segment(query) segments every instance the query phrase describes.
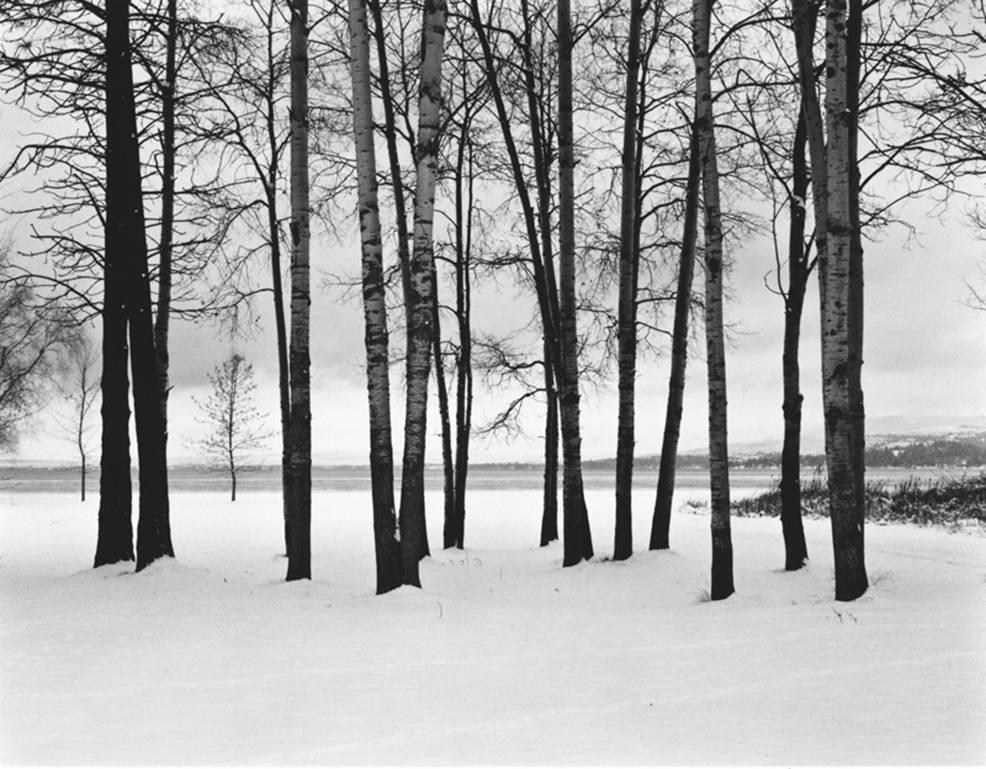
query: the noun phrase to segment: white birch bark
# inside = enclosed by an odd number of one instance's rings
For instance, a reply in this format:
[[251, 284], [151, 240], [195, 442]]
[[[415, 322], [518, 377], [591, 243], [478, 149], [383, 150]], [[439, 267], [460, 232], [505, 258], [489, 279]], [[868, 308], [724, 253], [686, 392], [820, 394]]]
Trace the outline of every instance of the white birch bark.
[[389, 377], [389, 337], [385, 297], [382, 246], [374, 145], [375, 136], [372, 109], [369, 39], [366, 0], [349, 0], [349, 15], [354, 137], [355, 142], [360, 230], [367, 383], [369, 407], [370, 459], [377, 583], [376, 592], [380, 594], [401, 586], [402, 566], [393, 488], [393, 464]]
[[310, 220], [308, 157], [308, 57], [307, 0], [290, 0], [290, 72], [291, 88], [290, 115], [291, 135], [290, 139], [291, 255], [291, 304], [289, 358], [290, 400], [291, 414], [290, 427], [288, 510], [288, 580], [310, 579], [311, 457], [310, 342]]
[[581, 464], [580, 402], [578, 376], [578, 338], [576, 316], [574, 215], [574, 148], [571, 9], [569, 0], [559, 0], [557, 9], [559, 52], [559, 310], [561, 361], [559, 384], [563, 461], [563, 566], [570, 566], [592, 557], [593, 550], [584, 493]]
[[709, 45], [711, 16], [714, 0], [693, 0], [693, 47], [696, 78], [696, 128], [698, 137], [705, 219], [705, 316], [708, 380], [712, 556], [711, 599], [723, 599], [734, 593], [729, 509], [730, 499], [728, 463], [726, 369], [723, 322], [723, 252], [719, 184], [711, 90], [711, 61]]
[[826, 257], [820, 264], [822, 369], [830, 511], [835, 559], [836, 600], [853, 600], [865, 592], [867, 585], [863, 555], [863, 517], [855, 502], [858, 469], [853, 461], [850, 378], [850, 268], [852, 241], [852, 190], [853, 176], [848, 95], [847, 50], [846, 42], [847, 0], [829, 0], [826, 10], [826, 83], [825, 107], [828, 136], [826, 155]]
[[426, 0], [424, 4], [422, 36], [422, 58], [420, 71], [416, 182], [414, 209], [413, 244], [408, 296], [409, 324], [406, 369], [406, 410], [399, 526], [404, 567], [404, 584], [419, 586], [418, 561], [428, 554], [424, 502], [424, 467], [428, 382], [430, 369], [434, 295], [433, 225], [440, 130], [441, 88], [441, 70], [447, 10], [445, 0]]

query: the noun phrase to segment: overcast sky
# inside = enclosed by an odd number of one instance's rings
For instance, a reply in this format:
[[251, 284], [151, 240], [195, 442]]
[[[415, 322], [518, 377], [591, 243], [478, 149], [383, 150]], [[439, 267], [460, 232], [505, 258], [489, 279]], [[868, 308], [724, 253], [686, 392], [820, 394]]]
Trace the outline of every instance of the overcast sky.
[[[933, 417], [947, 423], [986, 418], [986, 314], [966, 307], [967, 281], [981, 285], [986, 279], [986, 243], [970, 228], [960, 203], [940, 222], [923, 201], [911, 201], [899, 212], [918, 234], [909, 241], [902, 226], [885, 231], [878, 242], [865, 243], [865, 347], [863, 381], [869, 425], [878, 426], [895, 416]], [[358, 274], [359, 254], [353, 229], [343, 231], [342, 243], [315, 242], [312, 253], [314, 295], [312, 307], [313, 447], [317, 461], [364, 462], [368, 454], [367, 413], [363, 360], [362, 310], [358, 292], [346, 302], [338, 289], [323, 288], [321, 277], [328, 273]], [[781, 439], [782, 300], [765, 289], [762, 276], [774, 266], [772, 250], [766, 238], [742, 244], [727, 244], [734, 266], [727, 280], [733, 298], [726, 306], [726, 322], [734, 328], [727, 356], [730, 440], [733, 445]], [[175, 322], [172, 339], [171, 456], [190, 457], [189, 440], [201, 434], [201, 420], [191, 396], [206, 397], [206, 374], [229, 353], [229, 340], [214, 326]], [[657, 453], [661, 442], [668, 373], [667, 355], [640, 360], [637, 385], [637, 454]], [[805, 431], [809, 449], [819, 448], [822, 433], [817, 283], [811, 282], [803, 327], [802, 353]], [[584, 393], [582, 403], [583, 455], [591, 459], [616, 455], [616, 373], [608, 386]], [[475, 335], [522, 327], [530, 317], [532, 297], [516, 300], [512, 284], [477, 284]], [[534, 403], [525, 412], [523, 437], [475, 438], [471, 454], [475, 461], [537, 460], [541, 454], [542, 410]], [[276, 428], [275, 359], [269, 312], [254, 338], [237, 346], [255, 365], [259, 386], [258, 399]], [[701, 450], [706, 443], [706, 406], [704, 360], [694, 355], [690, 361], [680, 448]], [[23, 458], [74, 458], [74, 447], [43, 415], [26, 429], [18, 454]], [[475, 423], [479, 427], [506, 404], [506, 394], [476, 386]], [[399, 372], [392, 374], [395, 456], [400, 456], [403, 405]], [[10, 107], [0, 105], [0, 116], [8, 127], [28, 126]], [[7, 221], [11, 231], [22, 240], [31, 223], [23, 218]], [[438, 440], [430, 440], [429, 458], [438, 461]], [[395, 350], [403, 348], [403, 332], [391, 335]], [[12, 205], [11, 189], [6, 187], [3, 207]], [[430, 435], [438, 429], [433, 409]]]
[[[908, 205], [909, 220], [920, 232], [909, 244], [902, 228], [889, 231], [880, 242], [865, 245], [866, 288], [864, 389], [869, 423], [878, 427], [894, 416], [933, 417], [956, 423], [986, 414], [986, 314], [966, 307], [967, 281], [978, 281], [986, 247], [958, 215], [943, 223], [923, 215], [923, 206], [918, 201]], [[774, 259], [765, 242], [733, 250], [734, 267], [729, 279], [733, 300], [726, 306], [727, 322], [735, 326], [727, 358], [730, 439], [733, 444], [780, 440], [782, 302], [762, 285]], [[361, 306], [357, 296], [345, 302], [337, 289], [316, 288], [312, 308], [313, 446], [317, 461], [364, 462], [368, 454], [367, 413], [363, 366]], [[173, 331], [171, 453], [176, 459], [193, 454], [187, 440], [201, 433], [201, 419], [190, 397], [206, 396], [206, 373], [229, 352], [229, 342], [216, 327], [176, 323]], [[665, 356], [642, 360], [638, 371], [637, 454], [657, 453], [660, 445], [669, 362]], [[821, 425], [817, 287], [813, 281], [808, 295], [802, 351], [805, 432], [810, 444], [820, 445]], [[608, 387], [583, 393], [583, 456], [595, 459], [615, 455], [616, 397], [614, 380]], [[472, 457], [477, 461], [534, 460], [539, 459], [542, 411], [532, 404], [524, 420], [526, 437], [473, 439]], [[485, 283], [475, 289], [486, 296], [475, 332], [503, 330], [524, 324], [530, 310], [529, 296], [518, 303], [512, 287]], [[704, 360], [689, 360], [681, 449], [701, 449], [706, 442]], [[268, 410], [274, 427], [277, 409], [273, 339], [267, 323], [252, 340], [237, 343], [258, 371], [260, 405]], [[42, 418], [24, 437], [19, 454], [23, 458], [73, 457], [73, 446]], [[358, 266], [357, 247], [319, 244], [312, 251], [315, 272]], [[504, 394], [476, 387], [476, 422], [479, 426], [506, 403]], [[396, 370], [392, 377], [396, 453], [399, 457], [402, 413], [400, 378]], [[430, 459], [438, 461], [438, 439], [430, 440]], [[402, 346], [402, 333], [394, 333], [393, 345]], [[436, 433], [438, 423], [433, 411], [430, 434]]]

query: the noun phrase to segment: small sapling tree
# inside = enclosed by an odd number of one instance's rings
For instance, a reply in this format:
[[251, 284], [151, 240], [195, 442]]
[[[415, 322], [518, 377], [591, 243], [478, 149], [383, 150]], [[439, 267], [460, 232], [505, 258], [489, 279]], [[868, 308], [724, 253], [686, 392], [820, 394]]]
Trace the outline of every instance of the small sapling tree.
[[94, 420], [98, 412], [96, 407], [100, 397], [100, 358], [99, 351], [92, 337], [80, 329], [66, 340], [61, 362], [62, 375], [59, 387], [64, 400], [63, 406], [55, 413], [55, 420], [62, 434], [75, 445], [79, 453], [80, 465], [80, 501], [86, 501], [88, 460], [96, 427]]
[[231, 487], [231, 501], [236, 501], [237, 475], [249, 453], [263, 448], [274, 433], [266, 428], [268, 415], [259, 411], [254, 402], [254, 395], [256, 388], [252, 366], [239, 353], [234, 353], [207, 376], [212, 388], [211, 392], [204, 402], [194, 399], [208, 428], [206, 435], [193, 443], [194, 447], [229, 471]]

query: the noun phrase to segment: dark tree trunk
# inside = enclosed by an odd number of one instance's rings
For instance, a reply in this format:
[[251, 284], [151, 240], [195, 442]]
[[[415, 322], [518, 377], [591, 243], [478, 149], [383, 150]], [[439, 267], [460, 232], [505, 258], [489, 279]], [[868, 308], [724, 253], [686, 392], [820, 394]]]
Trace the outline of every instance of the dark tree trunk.
[[159, 255], [157, 311], [154, 324], [154, 337], [159, 394], [159, 405], [164, 432], [165, 452], [167, 452], [168, 432], [168, 403], [170, 391], [169, 372], [169, 341], [171, 308], [175, 189], [175, 93], [177, 73], [176, 59], [177, 37], [177, 0], [167, 0], [167, 19], [165, 80], [161, 87], [162, 113], [162, 154], [161, 227]]
[[290, 66], [291, 96], [290, 116], [291, 128], [291, 226], [292, 245], [291, 264], [291, 326], [289, 350], [290, 415], [289, 432], [287, 554], [288, 558], [287, 581], [311, 578], [311, 409], [310, 386], [310, 253], [308, 151], [308, 0], [290, 0], [291, 57]]
[[622, 185], [619, 282], [618, 342], [619, 398], [616, 461], [614, 560], [625, 560], [632, 555], [632, 484], [634, 451], [636, 354], [637, 342], [637, 279], [639, 268], [639, 253], [636, 248], [637, 176], [638, 165], [636, 156], [637, 96], [642, 18], [641, 0], [630, 0], [630, 28], [628, 41], [622, 155]]
[[544, 375], [546, 406], [543, 508], [540, 536], [540, 543], [542, 547], [558, 539], [558, 475], [559, 453], [559, 425], [558, 398], [548, 342], [545, 342], [544, 357]]
[[175, 555], [171, 545], [164, 426], [161, 418], [159, 381], [157, 376], [143, 205], [129, 34], [129, 2], [120, 2], [106, 6], [107, 111], [106, 119], [107, 191], [106, 215], [107, 227], [116, 237], [107, 246], [107, 261], [121, 266], [123, 301], [131, 346], [130, 356], [139, 468], [139, 513], [136, 551], [138, 572], [160, 557]]
[[[284, 520], [284, 540], [286, 553], [290, 541], [288, 507], [288, 501], [290, 448], [289, 435], [291, 410], [287, 328], [283, 287], [281, 249], [276, 202], [278, 175], [276, 161], [272, 160], [268, 176], [268, 227], [270, 235], [270, 251], [273, 305], [275, 324], [278, 381], [278, 398], [280, 419], [282, 498], [282, 512]], [[276, 153], [276, 136], [270, 131], [271, 150]], [[273, 127], [273, 117], [271, 113], [268, 125]]]
[[544, 383], [546, 404], [545, 423], [543, 508], [540, 532], [540, 545], [545, 546], [558, 539], [559, 408], [557, 385], [560, 357], [558, 346], [557, 291], [554, 270], [554, 256], [552, 222], [551, 165], [552, 149], [541, 120], [541, 107], [539, 103], [531, 34], [533, 23], [529, 0], [521, 0], [521, 9], [524, 26], [521, 38], [524, 67], [525, 86], [531, 131], [531, 139], [537, 195], [537, 221], [543, 265], [544, 290], [549, 299], [546, 304], [552, 317], [551, 325], [543, 324]]
[[[561, 352], [558, 333], [559, 305], [550, 246], [550, 178], [548, 162], [544, 155], [544, 139], [537, 141], [539, 124], [529, 81], [528, 94], [534, 140], [535, 167], [539, 193], [537, 213], [532, 203], [526, 176], [514, 136], [511, 120], [498, 79], [498, 69], [477, 0], [470, 0], [470, 20], [481, 47], [485, 75], [492, 95], [510, 165], [511, 173], [523, 215], [544, 340], [546, 393], [549, 405], [546, 420], [545, 504], [542, 522], [542, 544], [546, 544], [545, 533], [557, 539], [557, 512], [556, 475], [551, 468], [557, 466], [557, 446], [552, 444], [558, 431], [551, 428], [554, 386], [561, 374]], [[526, 70], [530, 70], [529, 41], [529, 23], [525, 27]], [[527, 3], [522, 0], [522, 10], [527, 18]]]
[[575, 245], [574, 230], [574, 150], [572, 50], [574, 39], [572, 34], [570, 0], [559, 0], [557, 8], [557, 31], [559, 44], [559, 232], [559, 314], [561, 355], [560, 382], [560, 400], [563, 462], [563, 492], [564, 566], [571, 566], [592, 557], [593, 550], [583, 485], [581, 462], [580, 401], [578, 367], [578, 339], [576, 315]]
[[286, 324], [282, 274], [281, 249], [278, 228], [275, 190], [277, 177], [276, 164], [272, 164], [269, 176], [270, 197], [268, 203], [269, 230], [270, 234], [272, 290], [274, 310], [278, 373], [278, 393], [280, 424], [281, 452], [282, 508], [284, 523], [284, 541], [286, 554], [290, 538], [290, 528], [288, 512], [288, 503], [290, 448], [289, 436], [291, 411], [290, 406], [290, 389], [287, 330]]
[[443, 487], [443, 549], [454, 548], [458, 540], [457, 525], [455, 518], [455, 482], [449, 397], [445, 374], [442, 347], [437, 273], [433, 273], [432, 344], [439, 411], [441, 445], [442, 449]]
[[[459, 140], [455, 189], [456, 227], [456, 254], [455, 269], [456, 299], [455, 312], [458, 325], [459, 346], [456, 388], [456, 446], [454, 476], [454, 505], [452, 518], [454, 523], [454, 537], [449, 545], [464, 549], [465, 497], [467, 483], [469, 444], [472, 415], [473, 391], [471, 333], [471, 263], [474, 205], [473, 147], [469, 135], [471, 124], [471, 113], [464, 118]], [[469, 180], [463, 186], [463, 179], [467, 172]]]
[[231, 466], [230, 470], [231, 480], [231, 501], [234, 502], [236, 501], [237, 488], [237, 476], [235, 468]]
[[[97, 544], [94, 562], [95, 567], [134, 559], [129, 425], [130, 415], [129, 401], [128, 348], [126, 332], [125, 295], [122, 287], [124, 264], [127, 254], [127, 234], [124, 220], [115, 217], [107, 220], [105, 229], [104, 300], [102, 311], [101, 442]], [[109, 172], [109, 164], [118, 158], [108, 155], [107, 182], [107, 204], [112, 201], [114, 212], [119, 206], [119, 174]]]
[[801, 109], [794, 140], [788, 255], [788, 287], [785, 299], [785, 319], [782, 364], [783, 374], [783, 401], [784, 435], [781, 463], [781, 520], [785, 551], [785, 569], [789, 571], [800, 569], [808, 559], [801, 508], [800, 465], [800, 444], [803, 396], [800, 391], [799, 347], [802, 314], [809, 271], [808, 255], [805, 246], [806, 201], [808, 193], [809, 177], [805, 154], [807, 146], [807, 129], [804, 109]]
[[87, 469], [85, 456], [83, 456], [81, 461], [80, 474], [80, 481], [81, 501], [86, 502], [86, 477]]
[[683, 408], [683, 395], [685, 390], [690, 311], [697, 239], [700, 184], [700, 168], [697, 133], [693, 125], [691, 132], [688, 175], [685, 198], [682, 243], [680, 253], [672, 336], [671, 362], [667, 403], [658, 480], [649, 549], [668, 549], [673, 496], [675, 487], [677, 454]]

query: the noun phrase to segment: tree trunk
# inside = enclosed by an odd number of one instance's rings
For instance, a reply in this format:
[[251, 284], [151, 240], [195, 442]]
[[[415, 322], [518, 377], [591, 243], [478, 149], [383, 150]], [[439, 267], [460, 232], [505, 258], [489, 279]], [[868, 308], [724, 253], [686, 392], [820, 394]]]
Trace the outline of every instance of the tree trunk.
[[785, 320], [782, 362], [784, 435], [781, 463], [781, 520], [785, 551], [785, 569], [791, 571], [803, 568], [808, 558], [801, 511], [800, 463], [800, 443], [803, 396], [800, 391], [799, 347], [802, 314], [809, 271], [808, 255], [805, 248], [806, 201], [808, 192], [809, 178], [805, 156], [807, 141], [805, 112], [801, 108], [794, 140], [788, 254], [788, 286], [785, 298]]
[[[119, 140], [114, 133], [114, 144], [108, 148], [106, 173], [107, 217], [105, 224], [104, 297], [102, 312], [101, 439], [98, 528], [94, 567], [134, 559], [129, 424], [130, 419], [125, 275], [129, 232], [124, 203], [123, 175], [118, 166], [126, 159], [114, 146]], [[120, 112], [119, 97], [127, 95], [122, 90], [120, 67], [107, 66], [107, 86], [106, 99], [107, 135], [115, 126], [111, 120]], [[112, 39], [107, 38], [107, 55], [111, 45], [115, 46], [113, 61], [122, 61], [120, 47], [126, 45], [126, 18], [124, 14], [122, 39], [118, 14], [127, 8], [117, 3], [112, 16], [107, 19], [107, 32], [113, 32]]]
[[865, 571], [863, 541], [863, 512], [856, 504], [859, 469], [856, 465], [853, 429], [851, 366], [851, 305], [853, 294], [851, 287], [853, 181], [851, 132], [852, 124], [849, 113], [845, 0], [830, 0], [827, 11], [826, 46], [826, 119], [828, 130], [827, 161], [827, 246], [824, 260], [819, 262], [821, 294], [823, 397], [826, 431], [826, 453], [835, 564], [836, 600], [853, 600], [865, 593], [868, 585]]
[[[471, 127], [471, 113], [463, 119], [457, 156], [455, 195], [456, 221], [456, 253], [455, 270], [456, 302], [455, 313], [458, 324], [459, 350], [457, 365], [456, 398], [456, 448], [454, 474], [454, 502], [453, 517], [455, 529], [454, 547], [464, 548], [465, 499], [473, 398], [471, 331], [471, 284], [470, 280], [474, 206], [473, 146], [469, 134]], [[464, 190], [463, 180], [467, 173], [468, 177]]]
[[[493, 99], [505, 146], [516, 191], [522, 209], [544, 341], [546, 396], [548, 403], [546, 416], [544, 508], [542, 518], [542, 545], [557, 537], [557, 400], [555, 386], [562, 368], [558, 331], [559, 299], [555, 283], [551, 249], [551, 234], [550, 167], [544, 151], [545, 143], [532, 90], [533, 76], [528, 76], [527, 85], [535, 168], [539, 196], [537, 211], [532, 203], [526, 176], [514, 136], [510, 114], [506, 106], [498, 78], [498, 69], [477, 0], [470, 0], [470, 19], [481, 47], [485, 74]], [[525, 71], [531, 72], [529, 31], [531, 25], [526, 22], [524, 34]], [[529, 17], [527, 3], [522, 0], [521, 7], [526, 21]]]
[[637, 332], [636, 324], [637, 306], [636, 288], [640, 254], [635, 247], [637, 196], [637, 162], [636, 158], [637, 96], [642, 18], [641, 0], [631, 0], [626, 79], [622, 155], [622, 186], [619, 279], [618, 340], [619, 395], [616, 461], [616, 498], [614, 548], [613, 560], [626, 560], [632, 553], [632, 507], [631, 502], [634, 450], [634, 414]]
[[432, 350], [434, 358], [440, 425], [440, 434], [442, 450], [443, 485], [443, 549], [454, 548], [459, 538], [457, 534], [457, 523], [455, 519], [455, 483], [449, 398], [442, 354], [437, 272], [434, 273], [432, 315]]
[[410, 270], [409, 231], [403, 178], [400, 164], [395, 111], [390, 81], [385, 32], [383, 22], [380, 0], [369, 0], [368, 5], [374, 24], [373, 33], [376, 45], [379, 71], [377, 76], [384, 110], [384, 131], [388, 153], [389, 169], [394, 200], [398, 253], [402, 282], [403, 295], [406, 309], [409, 302]]
[[308, 155], [308, 104], [307, 81], [308, 73], [307, 28], [308, 0], [290, 0], [291, 61], [290, 66], [291, 94], [290, 120], [291, 124], [291, 170], [290, 179], [292, 215], [290, 227], [292, 239], [291, 270], [291, 323], [289, 353], [290, 402], [288, 516], [289, 528], [287, 581], [311, 578], [310, 528], [311, 524], [311, 411], [310, 388], [310, 249]]
[[80, 489], [81, 501], [85, 503], [86, 497], [86, 473], [87, 469], [86, 464], [87, 459], [86, 454], [86, 448], [84, 442], [85, 424], [85, 420], [87, 409], [86, 401], [87, 397], [87, 376], [86, 369], [82, 369], [82, 376], [81, 396], [76, 431], [76, 443], [80, 458]]
[[231, 482], [231, 502], [236, 502], [237, 484], [237, 476], [235, 467], [231, 466], [230, 468]]
[[560, 362], [557, 338], [548, 336], [549, 332], [557, 334], [557, 287], [555, 282], [552, 231], [551, 162], [552, 150], [542, 125], [531, 34], [533, 21], [528, 0], [521, 0], [523, 24], [522, 43], [523, 48], [525, 87], [531, 131], [531, 140], [535, 179], [537, 188], [537, 226], [540, 236], [545, 292], [551, 300], [547, 303], [553, 318], [550, 327], [545, 326], [544, 361], [544, 373], [546, 408], [545, 416], [544, 481], [540, 545], [544, 546], [558, 539], [558, 504], [559, 408], [556, 378]]
[[271, 3], [266, 10], [265, 26], [266, 38], [266, 80], [264, 84], [265, 117], [268, 163], [264, 185], [267, 219], [267, 228], [270, 253], [271, 281], [275, 327], [281, 448], [282, 513], [284, 520], [284, 547], [287, 554], [290, 540], [288, 506], [290, 447], [289, 437], [290, 423], [290, 382], [288, 341], [284, 298], [282, 256], [277, 199], [277, 192], [280, 180], [280, 138], [276, 129], [278, 116], [274, 97], [278, 87], [277, 83], [274, 44], [275, 17], [276, 7]]
[[[125, 294], [122, 285], [127, 243], [124, 223], [116, 217], [107, 220], [105, 229], [104, 300], [102, 311], [101, 446], [99, 488], [98, 529], [94, 567], [134, 559], [129, 424], [130, 420], [128, 362], [128, 346], [126, 332]], [[119, 207], [118, 174], [109, 172], [110, 165], [117, 162], [117, 156], [107, 156], [107, 205], [112, 201], [114, 211]]]
[[177, 0], [167, 0], [167, 15], [165, 81], [161, 87], [162, 115], [162, 150], [161, 229], [159, 250], [158, 293], [157, 311], [154, 324], [154, 338], [161, 418], [164, 429], [165, 452], [167, 452], [168, 432], [168, 403], [170, 391], [169, 372], [169, 339], [171, 310], [175, 188], [175, 97], [177, 72], [176, 59], [177, 37]]
[[367, 20], [365, 0], [350, 0], [351, 62], [354, 112], [353, 116], [356, 151], [362, 262], [362, 275], [370, 439], [370, 458], [374, 537], [376, 564], [376, 593], [382, 594], [400, 586], [402, 581], [401, 545], [397, 533], [393, 480], [393, 458], [390, 407], [389, 368], [389, 345], [381, 232], [378, 203]]
[[[129, 424], [130, 420], [128, 362], [128, 345], [126, 335], [125, 295], [122, 286], [127, 233], [118, 219], [107, 219], [105, 231], [104, 300], [102, 311], [101, 449], [99, 487], [98, 531], [94, 567], [134, 559]], [[119, 194], [116, 189], [118, 175], [109, 173], [109, 165], [116, 162], [116, 157], [107, 157], [107, 204], [112, 199], [115, 211]]]
[[573, 37], [571, 27], [570, 0], [559, 0], [557, 10], [559, 57], [559, 248], [559, 311], [561, 358], [560, 395], [563, 461], [563, 490], [564, 566], [572, 566], [593, 556], [593, 548], [584, 494], [581, 465], [580, 400], [578, 376], [578, 337], [576, 317], [574, 214], [574, 147], [572, 57]]
[[[107, 262], [120, 266], [122, 296], [107, 296], [105, 300], [123, 303], [131, 346], [130, 356], [139, 468], [139, 515], [137, 531], [137, 571], [141, 570], [160, 557], [173, 555], [170, 531], [164, 427], [161, 418], [159, 385], [156, 368], [144, 217], [129, 34], [129, 2], [120, 2], [106, 6], [107, 113], [106, 118], [107, 191], [106, 210], [107, 232]], [[112, 395], [126, 401], [126, 388]]]
[[276, 184], [277, 180], [276, 163], [272, 163], [269, 176], [268, 199], [268, 224], [270, 235], [272, 289], [276, 339], [278, 371], [278, 393], [281, 433], [282, 514], [284, 519], [284, 532], [285, 554], [288, 550], [290, 539], [290, 524], [288, 512], [288, 491], [290, 487], [289, 465], [290, 461], [290, 427], [291, 417], [290, 394], [290, 380], [288, 356], [288, 345], [282, 275], [281, 253], [276, 204]]
[[701, 169], [699, 159], [699, 148], [696, 128], [693, 124], [691, 131], [688, 175], [685, 198], [682, 243], [680, 253], [672, 336], [672, 346], [668, 393], [657, 489], [649, 549], [668, 549], [673, 496], [675, 487], [677, 454], [683, 408], [692, 289], [698, 228], [698, 216]]
[[860, 179], [858, 163], [858, 134], [859, 90], [863, 7], [861, 0], [849, 0], [847, 26], [847, 118], [849, 123], [850, 191], [850, 255], [849, 278], [850, 284], [849, 311], [849, 361], [850, 417], [853, 447], [854, 485], [854, 503], [862, 540], [865, 515], [865, 412], [861, 376], [863, 359], [864, 295], [863, 256], [860, 215]]
[[544, 348], [544, 379], [546, 404], [543, 509], [540, 534], [540, 546], [545, 546], [558, 539], [558, 472], [559, 450], [559, 427], [558, 396], [555, 384], [555, 377], [548, 343], [545, 339]]
[[552, 231], [551, 162], [552, 150], [542, 125], [531, 34], [533, 23], [529, 0], [520, 0], [523, 22], [522, 44], [525, 84], [531, 132], [532, 151], [537, 192], [537, 227], [540, 237], [545, 293], [550, 299], [547, 305], [552, 315], [552, 323], [544, 326], [544, 381], [546, 405], [545, 419], [544, 472], [543, 505], [539, 545], [544, 546], [558, 539], [558, 473], [559, 451], [559, 412], [557, 375], [560, 370], [560, 357], [557, 337], [549, 334], [557, 334], [557, 287], [555, 282]]
[[722, 300], [723, 280], [722, 232], [718, 173], [711, 88], [711, 60], [709, 48], [711, 14], [714, 0], [693, 0], [693, 46], [696, 76], [696, 122], [702, 178], [705, 219], [705, 315], [708, 379], [712, 557], [711, 600], [722, 600], [734, 592], [730, 522], [729, 468], [728, 464], [726, 374]]
[[403, 457], [400, 523], [404, 568], [403, 583], [420, 587], [418, 564], [428, 553], [424, 503], [424, 471], [428, 384], [433, 323], [434, 283], [433, 224], [438, 157], [441, 102], [441, 69], [446, 17], [445, 0], [426, 0], [423, 12], [422, 53], [419, 93], [419, 118], [417, 140], [417, 168], [414, 213], [414, 248], [410, 271], [408, 348], [407, 352], [405, 436]]

